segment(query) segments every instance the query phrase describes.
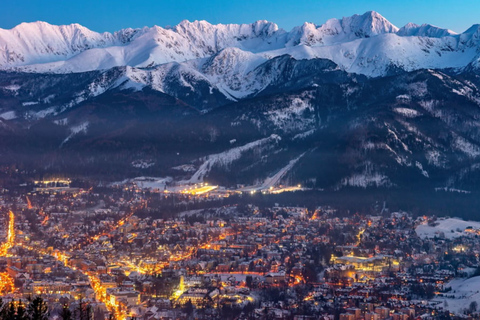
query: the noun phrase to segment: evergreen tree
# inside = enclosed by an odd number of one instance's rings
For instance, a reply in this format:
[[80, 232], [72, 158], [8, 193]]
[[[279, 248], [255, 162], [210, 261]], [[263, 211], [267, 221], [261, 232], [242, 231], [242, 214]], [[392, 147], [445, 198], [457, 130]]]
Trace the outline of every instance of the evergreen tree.
[[0, 319], [6, 319], [6, 314], [8, 307], [8, 305], [4, 303], [2, 299], [0, 297]]
[[61, 313], [60, 314], [61, 320], [73, 320], [72, 315], [72, 313], [69, 308], [68, 305], [65, 304], [62, 309]]
[[6, 311], [4, 313], [4, 318], [1, 319], [4, 320], [8, 320], [15, 319], [16, 312], [15, 301], [16, 300], [12, 300], [8, 305], [8, 306], [9, 307], [5, 306]]
[[39, 296], [38, 296], [31, 300], [27, 308], [29, 316], [30, 316], [31, 320], [48, 320], [48, 307], [45, 301]]
[[89, 307], [90, 307], [87, 302], [82, 299], [80, 299], [78, 303], [79, 303], [77, 308], [75, 310], [75, 319], [84, 320], [89, 320], [89, 312], [90, 314]]
[[29, 320], [29, 316], [25, 308], [23, 303], [20, 301], [18, 306], [16, 310], [16, 313], [14, 319], [17, 320]]
[[193, 304], [192, 304], [191, 300], [188, 300], [184, 307], [184, 312], [188, 315], [189, 319], [192, 314], [194, 310]]

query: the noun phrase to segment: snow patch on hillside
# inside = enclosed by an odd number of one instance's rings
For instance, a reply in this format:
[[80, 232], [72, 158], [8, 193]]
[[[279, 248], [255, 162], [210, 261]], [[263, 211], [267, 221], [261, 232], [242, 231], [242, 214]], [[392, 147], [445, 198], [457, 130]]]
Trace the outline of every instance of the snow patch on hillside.
[[0, 113], [0, 118], [4, 120], [12, 120], [16, 118], [17, 118], [16, 112], [14, 111], [8, 111], [6, 112], [5, 112], [1, 114]]
[[131, 163], [132, 167], [140, 169], [146, 169], [151, 167], [155, 165], [155, 162], [151, 160], [136, 160]]
[[27, 102], [23, 102], [22, 105], [22, 106], [26, 107], [24, 106], [31, 106], [39, 104], [39, 102], [37, 101], [31, 101]]
[[314, 109], [311, 104], [299, 98], [294, 98], [290, 105], [285, 108], [273, 110], [263, 113], [271, 123], [272, 122], [274, 126], [286, 132], [304, 130], [309, 128], [315, 124], [315, 119], [312, 117], [303, 117], [307, 113], [313, 113]]
[[390, 186], [391, 182], [389, 181], [388, 177], [378, 172], [371, 172], [370, 170], [366, 170], [362, 173], [358, 173], [346, 178], [342, 179], [340, 186], [346, 186], [366, 188], [372, 186], [376, 187], [385, 186]]
[[[470, 304], [475, 301], [480, 306], [480, 276], [475, 277], [464, 279], [459, 278], [451, 280], [449, 283], [445, 284], [445, 287], [451, 287], [452, 290], [444, 294], [447, 297], [438, 297], [433, 299], [433, 301], [440, 301], [443, 306], [444, 310], [448, 310], [459, 315], [463, 315], [463, 311], [469, 308]], [[445, 306], [445, 302], [447, 303]]]
[[459, 218], [441, 218], [436, 221], [434, 226], [427, 225], [427, 222], [419, 225], [415, 230], [418, 236], [422, 238], [431, 238], [443, 236], [448, 239], [451, 239], [459, 237], [468, 235], [468, 233], [464, 231], [468, 227], [472, 227], [476, 229], [480, 229], [480, 222], [470, 221], [466, 221]]
[[453, 146], [464, 153], [468, 156], [472, 158], [476, 158], [476, 157], [480, 156], [480, 147], [477, 146], [469, 142], [465, 139], [459, 136], [458, 135], [455, 139]]
[[445, 187], [441, 188], [435, 188], [435, 191], [440, 191], [456, 193], [469, 194], [471, 193], [471, 191], [458, 189], [454, 188]]
[[177, 167], [172, 167], [173, 170], [176, 170], [186, 172], [195, 172], [196, 170], [195, 166], [190, 164], [184, 164], [186, 165], [175, 166]]
[[22, 86], [18, 85], [14, 84], [16, 85], [9, 85], [2, 88], [9, 91], [17, 92], [21, 87]]
[[304, 152], [303, 154], [292, 160], [284, 167], [271, 177], [268, 177], [263, 183], [261, 189], [267, 189], [274, 186], [278, 184], [283, 177], [290, 171], [305, 154]]
[[236, 160], [240, 159], [243, 153], [247, 151], [252, 149], [259, 148], [266, 145], [274, 144], [281, 140], [280, 136], [273, 134], [269, 137], [254, 141], [239, 147], [233, 148], [221, 153], [207, 156], [203, 163], [187, 182], [188, 183], [198, 183], [203, 182], [203, 180], [214, 166], [221, 166], [226, 167]]
[[[407, 118], [414, 118], [420, 116], [421, 114], [416, 110], [408, 108], [404, 108], [400, 107], [398, 108], [394, 108], [394, 111], [399, 114], [402, 115]], [[398, 100], [398, 97], [397, 98]]]
[[415, 166], [419, 169], [423, 176], [426, 176], [424, 177], [429, 178], [429, 175], [427, 171], [425, 170], [424, 170], [423, 166], [420, 162], [416, 161], [415, 164]]
[[69, 125], [68, 124], [68, 118], [62, 118], [64, 119], [54, 120], [53, 122], [58, 125], [63, 126]]
[[316, 130], [314, 129], [312, 129], [310, 130], [296, 134], [293, 138], [293, 140], [299, 140], [304, 139], [309, 136], [310, 136], [315, 133]]
[[61, 143], [61, 147], [62, 146], [67, 142], [74, 136], [82, 132], [85, 133], [87, 132], [87, 129], [89, 125], [89, 122], [87, 121], [85, 122], [84, 122], [75, 126], [72, 126], [70, 129], [70, 135]]

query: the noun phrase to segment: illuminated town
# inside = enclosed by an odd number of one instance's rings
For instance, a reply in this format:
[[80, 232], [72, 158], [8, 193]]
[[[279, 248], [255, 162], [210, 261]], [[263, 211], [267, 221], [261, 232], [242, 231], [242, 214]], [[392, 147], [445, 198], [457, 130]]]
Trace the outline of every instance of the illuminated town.
[[[250, 190], [243, 195], [205, 184], [164, 189], [139, 187], [138, 183], [127, 182], [100, 188], [71, 187], [71, 181], [53, 184], [36, 182], [30, 192], [13, 194], [6, 190], [1, 194], [3, 227], [0, 233], [4, 241], [0, 248], [0, 290], [4, 301], [24, 301], [38, 295], [48, 304], [50, 319], [62, 319], [62, 310], [68, 308], [73, 313], [85, 309], [89, 319], [254, 319], [416, 319], [476, 317], [475, 301], [478, 289], [468, 293], [451, 289], [479, 274], [480, 224], [465, 225], [466, 221], [422, 216], [414, 217], [406, 213], [383, 210], [377, 215], [339, 215], [335, 208], [321, 206], [312, 211], [304, 207], [273, 206], [261, 208], [248, 202]], [[221, 204], [224, 199], [237, 196], [244, 200], [243, 204]], [[442, 224], [456, 222], [455, 230], [441, 231]], [[169, 203], [173, 203], [174, 212], [163, 209]]]

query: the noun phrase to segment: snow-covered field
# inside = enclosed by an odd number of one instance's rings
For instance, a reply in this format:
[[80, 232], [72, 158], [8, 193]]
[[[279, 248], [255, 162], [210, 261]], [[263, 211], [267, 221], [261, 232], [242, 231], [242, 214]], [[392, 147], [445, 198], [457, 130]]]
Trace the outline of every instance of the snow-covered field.
[[449, 218], [445, 219], [438, 219], [436, 222], [437, 226], [429, 226], [427, 223], [417, 226], [416, 231], [417, 235], [423, 238], [432, 238], [436, 236], [444, 235], [446, 238], [451, 239], [462, 236], [467, 235], [465, 231], [466, 227], [472, 227], [476, 229], [480, 228], [480, 222], [471, 221], [467, 221], [457, 218]]
[[142, 179], [136, 178], [135, 181], [138, 187], [146, 189], [155, 189], [164, 190], [165, 187], [167, 183], [172, 181], [172, 178], [168, 177], [166, 178], [152, 178]]
[[127, 179], [125, 180], [112, 183], [111, 185], [122, 185], [127, 183], [132, 182], [136, 183], [139, 188], [148, 189], [152, 189], [164, 190], [166, 185], [166, 184], [170, 183], [173, 179], [170, 177], [138, 177], [131, 179]]
[[451, 287], [452, 289], [450, 292], [446, 293], [444, 297], [437, 297], [432, 300], [442, 303], [438, 305], [454, 313], [462, 313], [464, 309], [468, 308], [471, 302], [476, 301], [479, 306], [480, 304], [480, 276], [464, 279], [455, 279], [449, 282], [445, 287]]

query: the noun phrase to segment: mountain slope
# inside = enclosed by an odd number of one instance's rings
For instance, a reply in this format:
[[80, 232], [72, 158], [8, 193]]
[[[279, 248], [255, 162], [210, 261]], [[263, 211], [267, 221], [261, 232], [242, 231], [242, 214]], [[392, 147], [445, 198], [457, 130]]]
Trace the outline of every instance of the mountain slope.
[[[45, 75], [18, 73], [4, 73], [0, 101], [2, 106], [0, 131], [2, 164], [14, 163], [42, 172], [56, 171], [77, 174], [117, 176], [153, 174], [157, 176], [170, 175], [180, 180], [209, 181], [228, 186], [243, 185], [260, 185], [288, 166], [288, 171], [280, 181], [333, 190], [354, 187], [408, 188], [415, 180], [415, 186], [432, 190], [443, 188], [473, 191], [478, 189], [475, 180], [480, 171], [480, 78], [474, 73], [452, 74], [431, 70], [423, 70], [372, 79], [343, 71], [330, 61], [321, 59], [297, 60], [289, 56], [281, 56], [264, 62], [247, 73], [246, 82], [251, 76], [264, 89], [237, 101], [225, 99], [220, 90], [215, 91], [208, 79], [201, 80], [184, 75], [185, 84], [177, 83], [180, 64], [172, 65], [162, 77], [158, 75], [159, 69], [140, 70], [129, 68], [115, 68], [107, 72], [97, 71], [83, 74]], [[73, 96], [84, 100], [69, 105]], [[63, 101], [68, 108], [56, 108]], [[138, 166], [138, 163], [149, 163], [147, 167]], [[171, 83], [168, 74], [173, 74]]]
[[179, 181], [208, 181], [231, 187], [242, 185], [259, 188], [273, 184], [296, 184], [333, 191], [351, 188], [364, 188], [480, 191], [476, 182], [480, 176], [480, 78], [478, 74], [480, 28], [476, 25], [460, 35], [431, 25], [408, 25], [399, 29], [375, 12], [368, 12], [363, 15], [331, 20], [320, 26], [307, 23], [287, 33], [266, 20], [247, 25], [211, 25], [206, 22], [183, 22], [172, 28], [126, 29], [113, 34], [97, 34], [77, 25], [57, 27], [42, 23], [26, 24], [10, 30], [0, 30], [1, 61], [3, 70], [0, 74], [0, 165], [38, 173], [61, 173], [107, 179], [144, 175], [170, 176]]

